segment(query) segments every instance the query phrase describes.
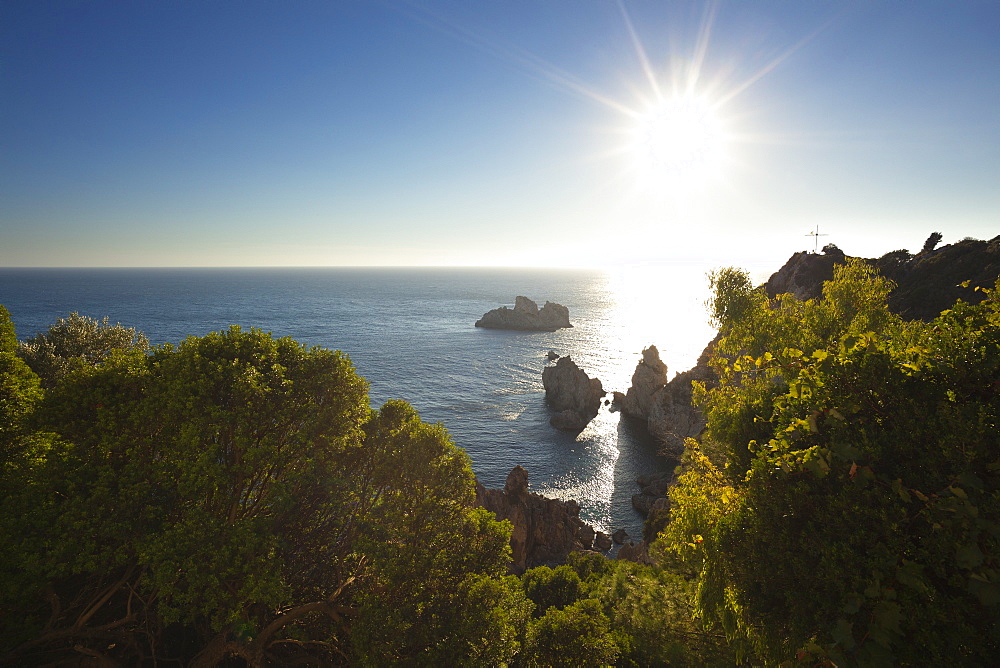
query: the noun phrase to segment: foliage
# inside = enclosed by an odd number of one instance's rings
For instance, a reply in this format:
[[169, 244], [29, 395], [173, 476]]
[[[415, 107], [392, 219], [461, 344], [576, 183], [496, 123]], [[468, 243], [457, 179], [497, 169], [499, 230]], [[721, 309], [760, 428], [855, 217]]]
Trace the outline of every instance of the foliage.
[[609, 619], [604, 613], [599, 602], [590, 597], [561, 609], [552, 607], [530, 627], [528, 648], [533, 661], [527, 665], [540, 666], [560, 666], [573, 667], [585, 665], [604, 666], [613, 665], [620, 651], [612, 633]]
[[718, 453], [726, 474], [695, 448], [688, 453], [685, 472], [671, 492], [672, 523], [661, 535], [659, 548], [699, 574], [697, 609], [707, 622], [719, 621], [740, 651], [766, 662], [831, 660], [838, 665], [989, 663], [1000, 645], [995, 619], [1000, 598], [1000, 566], [997, 559], [1000, 501], [1000, 397], [1000, 315], [995, 292], [977, 306], [960, 303], [930, 323], [899, 321], [884, 304], [891, 285], [858, 261], [835, 268], [834, 280], [824, 285], [824, 300], [801, 302], [785, 294], [772, 304], [739, 273], [729, 269], [715, 282], [714, 313], [724, 331], [713, 362], [721, 378], [718, 388], [699, 390], [709, 423], [703, 449]]
[[441, 426], [424, 424], [408, 404], [392, 401], [377, 412], [368, 408], [365, 384], [342, 354], [236, 327], [145, 353], [137, 348], [110, 350], [97, 365], [78, 364], [55, 382], [35, 409], [18, 414], [19, 428], [48, 437], [49, 448], [15, 462], [25, 474], [1, 501], [7, 576], [0, 609], [14, 610], [23, 623], [5, 627], [1, 645], [14, 650], [0, 659], [28, 663], [79, 654], [136, 663], [155, 658], [211, 666], [235, 656], [252, 665], [301, 661], [396, 663], [430, 661], [489, 664], [505, 661], [516, 651], [530, 607], [519, 587], [501, 576], [509, 560], [509, 527], [473, 507], [473, 480], [467, 456], [453, 445]]
[[693, 616], [694, 581], [690, 578], [655, 566], [648, 566], [620, 560], [609, 560], [595, 552], [570, 554], [567, 564], [553, 568], [543, 566], [527, 571], [522, 578], [526, 591], [536, 603], [535, 616], [528, 627], [524, 648], [515, 659], [515, 666], [590, 665], [647, 666], [652, 665], [732, 665], [733, 657], [720, 633], [704, 630]]
[[561, 609], [577, 601], [581, 596], [583, 585], [581, 579], [574, 569], [567, 565], [562, 565], [554, 569], [547, 566], [541, 566], [527, 571], [523, 577], [524, 590], [527, 596], [535, 605], [534, 613], [536, 617], [544, 615], [548, 609], [553, 607]]
[[74, 312], [65, 318], [59, 318], [46, 332], [40, 333], [20, 344], [19, 354], [42, 380], [43, 387], [52, 387], [73, 369], [82, 365], [97, 365], [107, 358], [114, 350], [148, 350], [149, 345], [145, 335], [133, 328], [127, 328], [119, 324], [109, 325], [108, 317], [98, 320]]
[[926, 253], [933, 251], [942, 238], [941, 234], [937, 232], [932, 232], [929, 236], [925, 241], [921, 252]]

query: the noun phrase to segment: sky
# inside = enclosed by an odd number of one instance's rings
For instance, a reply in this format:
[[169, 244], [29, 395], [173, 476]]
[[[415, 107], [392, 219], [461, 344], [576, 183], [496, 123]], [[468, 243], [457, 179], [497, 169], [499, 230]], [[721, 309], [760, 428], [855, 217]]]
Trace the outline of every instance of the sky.
[[677, 2], [652, 0], [530, 0], [127, 1], [0, 1], [0, 266], [602, 266], [684, 264], [778, 268], [791, 253], [834, 243], [849, 255], [876, 256], [901, 247], [917, 252], [931, 231], [943, 233], [943, 243], [1000, 235], [1000, 3], [990, 0]]

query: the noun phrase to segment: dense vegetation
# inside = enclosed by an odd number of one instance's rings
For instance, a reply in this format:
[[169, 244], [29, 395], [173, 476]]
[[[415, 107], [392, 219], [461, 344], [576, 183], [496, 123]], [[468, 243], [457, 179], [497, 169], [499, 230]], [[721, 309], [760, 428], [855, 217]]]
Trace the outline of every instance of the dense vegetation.
[[773, 664], [830, 665], [988, 665], [1000, 647], [998, 625], [1000, 512], [1000, 308], [992, 291], [975, 306], [960, 302], [931, 322], [900, 320], [885, 305], [891, 285], [868, 265], [849, 261], [837, 267], [820, 300], [771, 299], [741, 271], [723, 270], [713, 275], [712, 315], [723, 334], [712, 357], [720, 382], [696, 391], [709, 423], [701, 442], [690, 441], [671, 496], [670, 520], [651, 547], [656, 566], [609, 560], [597, 554], [572, 555], [568, 563], [507, 577], [510, 527], [476, 506], [469, 460], [439, 425], [428, 425], [403, 401], [370, 410], [364, 383], [342, 354], [238, 328], [151, 349], [140, 333], [75, 315], [21, 344], [4, 309], [0, 317], [0, 663], [97, 665], [113, 660], [130, 665], [408, 665], [619, 666]]
[[701, 445], [690, 442], [684, 471], [672, 493], [672, 520], [661, 536], [659, 548], [698, 576], [697, 610], [707, 622], [719, 622], [741, 656], [771, 663], [796, 659], [806, 662], [831, 661], [837, 665], [989, 665], [1000, 648], [998, 541], [1000, 537], [1000, 310], [993, 290], [975, 307], [960, 302], [931, 322], [902, 321], [885, 307], [891, 284], [861, 262], [838, 266], [822, 300], [801, 302], [785, 294], [772, 303], [741, 271], [725, 270], [714, 274], [713, 314], [724, 335], [712, 359], [721, 379], [717, 388], [699, 390], [709, 423]]

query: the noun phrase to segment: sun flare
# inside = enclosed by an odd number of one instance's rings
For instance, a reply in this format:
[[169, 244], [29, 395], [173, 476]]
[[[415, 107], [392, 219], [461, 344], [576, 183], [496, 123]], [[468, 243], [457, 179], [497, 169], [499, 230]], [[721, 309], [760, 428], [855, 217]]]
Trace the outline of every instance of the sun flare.
[[659, 189], [702, 185], [719, 174], [724, 159], [725, 135], [722, 125], [713, 108], [705, 99], [692, 95], [683, 95], [659, 100], [644, 111], [637, 113], [630, 135], [630, 152], [635, 163], [634, 167], [642, 186]]

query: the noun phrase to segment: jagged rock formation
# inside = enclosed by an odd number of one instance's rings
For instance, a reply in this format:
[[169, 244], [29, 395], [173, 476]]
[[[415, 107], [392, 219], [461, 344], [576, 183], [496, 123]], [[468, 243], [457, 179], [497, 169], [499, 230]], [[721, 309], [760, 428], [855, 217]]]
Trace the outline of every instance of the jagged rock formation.
[[704, 430], [706, 422], [700, 410], [692, 404], [692, 381], [702, 382], [711, 387], [717, 380], [715, 373], [708, 364], [712, 350], [719, 337], [717, 336], [705, 349], [699, 357], [696, 364], [692, 369], [676, 375], [673, 379], [653, 395], [647, 417], [647, 427], [651, 435], [659, 442], [664, 453], [673, 456], [679, 456], [683, 451], [685, 439], [696, 437]]
[[573, 326], [569, 321], [568, 308], [559, 304], [547, 301], [543, 307], [539, 308], [535, 302], [523, 296], [517, 296], [514, 308], [501, 307], [488, 312], [474, 324], [477, 327], [526, 331], [555, 331], [561, 328], [569, 328]]
[[546, 367], [541, 374], [547, 402], [556, 413], [549, 422], [560, 429], [573, 430], [583, 429], [586, 425], [599, 411], [601, 400], [605, 393], [599, 379], [591, 379], [568, 355], [558, 359], [555, 365]]
[[570, 552], [592, 550], [596, 543], [610, 547], [610, 539], [605, 533], [599, 532], [579, 518], [580, 507], [574, 500], [564, 501], [543, 496], [528, 491], [528, 472], [519, 465], [510, 471], [503, 490], [485, 488], [477, 482], [476, 488], [477, 504], [491, 511], [501, 520], [509, 520], [513, 526], [511, 538], [512, 557], [511, 572], [517, 575], [534, 566], [562, 563]]
[[667, 366], [661, 361], [656, 345], [651, 345], [643, 351], [641, 360], [637, 365], [631, 380], [631, 385], [621, 403], [622, 412], [632, 416], [645, 419], [649, 416], [654, 394], [667, 384]]

